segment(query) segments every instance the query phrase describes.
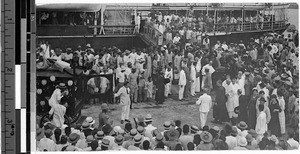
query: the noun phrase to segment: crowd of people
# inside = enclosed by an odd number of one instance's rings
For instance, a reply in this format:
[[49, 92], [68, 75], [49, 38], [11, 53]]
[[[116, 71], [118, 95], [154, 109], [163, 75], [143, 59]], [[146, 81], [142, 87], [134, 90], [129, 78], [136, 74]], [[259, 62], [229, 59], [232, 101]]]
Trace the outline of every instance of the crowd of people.
[[[95, 50], [89, 43], [84, 48], [80, 46], [76, 49], [68, 48], [64, 50], [58, 48], [52, 49], [47, 43], [42, 42], [37, 51], [37, 69], [45, 70], [51, 68], [72, 72], [77, 75], [115, 74], [116, 83], [114, 88], [116, 103], [122, 104], [122, 125], [113, 127], [108, 119], [106, 100], [102, 101], [102, 110], [99, 119], [99, 128], [94, 127], [94, 120], [90, 117], [82, 124], [75, 126], [64, 126], [63, 116], [67, 103], [63, 96], [68, 94], [64, 85], [60, 83], [49, 104], [52, 108], [50, 112], [56, 120], [53, 124], [47, 124], [42, 128], [37, 129], [37, 146], [39, 151], [109, 150], [195, 150], [270, 149], [289, 149], [298, 148], [299, 136], [299, 80], [299, 51], [296, 32], [286, 36], [276, 33], [267, 33], [259, 37], [251, 38], [249, 42], [230, 43], [218, 41], [215, 45], [211, 45], [208, 35], [202, 38], [187, 37], [188, 31], [195, 28], [191, 22], [182, 22], [188, 25], [182, 33], [186, 35], [186, 39], [180, 39], [181, 32], [177, 33], [174, 38], [170, 39], [171, 43], [161, 46], [152, 46], [148, 48], [134, 48], [123, 51], [114, 46]], [[184, 101], [196, 96], [197, 93], [203, 93], [195, 104], [199, 105], [200, 121], [190, 123], [200, 123], [200, 127], [188, 125], [181, 126], [180, 121], [168, 121], [164, 123], [165, 130], [158, 131], [151, 123], [152, 119], [151, 115], [147, 115], [140, 124], [134, 126], [129, 119], [131, 105], [143, 102], [155, 101], [157, 105], [162, 104], [173, 92], [178, 84], [178, 101]], [[90, 93], [106, 93], [110, 81], [104, 78], [92, 79], [87, 83], [90, 88]], [[214, 123], [226, 123], [223, 129], [216, 127], [211, 127], [206, 126], [207, 114], [213, 108]], [[225, 77], [214, 77], [219, 70], [225, 70]], [[158, 22], [168, 21], [166, 16], [157, 15]], [[215, 102], [212, 102], [212, 97], [215, 97]], [[80, 73], [75, 69], [82, 69]]]
[[[229, 15], [225, 13], [220, 12], [218, 16], [214, 18], [214, 14], [194, 13], [190, 11], [189, 13], [185, 14], [169, 13], [163, 14], [162, 12], [154, 13], [150, 13], [146, 20], [149, 24], [154, 26], [158, 31], [166, 36], [167, 41], [172, 41], [175, 36], [179, 33], [179, 36], [193, 43], [201, 40], [202, 34], [215, 31], [223, 31], [221, 32], [230, 31], [256, 30], [264, 29], [264, 25], [270, 28], [270, 23], [262, 23], [264, 22], [273, 21], [272, 16], [260, 14], [250, 14], [244, 18], [241, 17], [241, 13], [240, 15]], [[250, 25], [244, 28], [243, 24], [247, 24]]]

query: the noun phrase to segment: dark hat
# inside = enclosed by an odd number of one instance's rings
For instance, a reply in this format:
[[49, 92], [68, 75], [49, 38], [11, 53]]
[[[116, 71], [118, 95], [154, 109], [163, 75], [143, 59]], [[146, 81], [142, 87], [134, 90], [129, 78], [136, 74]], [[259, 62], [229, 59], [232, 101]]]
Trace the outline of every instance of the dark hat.
[[74, 133], [73, 133], [69, 135], [68, 142], [72, 144], [72, 143], [76, 143], [80, 138], [80, 136], [78, 134]]
[[262, 97], [258, 100], [261, 101], [266, 102], [265, 98], [263, 97]]
[[258, 134], [256, 132], [254, 129], [250, 129], [248, 132], [248, 134], [249, 134], [254, 138], [256, 138]]
[[234, 108], [234, 112], [235, 114], [239, 114], [240, 112], [240, 107], [238, 106]]
[[178, 130], [177, 130], [173, 128], [169, 130], [166, 132], [166, 134], [170, 141], [171, 140], [175, 140], [179, 138], [179, 134]]
[[103, 130], [104, 134], [109, 134], [113, 129], [110, 124], [106, 124], [106, 125], [102, 127], [102, 132]]
[[95, 138], [98, 140], [102, 140], [104, 137], [104, 132], [102, 131], [98, 131], [96, 135], [95, 133]]
[[200, 135], [200, 137], [202, 141], [207, 143], [211, 142], [213, 138], [211, 134], [207, 131], [203, 131]]
[[53, 131], [51, 129], [47, 129], [44, 131], [44, 135], [47, 136], [52, 136], [53, 135]]
[[246, 137], [247, 142], [252, 142], [253, 140], [253, 136], [251, 134], [247, 134]]
[[237, 126], [238, 128], [244, 130], [248, 128], [248, 124], [247, 126], [246, 122], [242, 121], [240, 121]]
[[123, 143], [124, 139], [124, 137], [120, 135], [119, 135], [115, 137], [115, 143], [118, 144], [118, 145]]
[[238, 133], [237, 128], [236, 127], [232, 127], [231, 135], [237, 135]]

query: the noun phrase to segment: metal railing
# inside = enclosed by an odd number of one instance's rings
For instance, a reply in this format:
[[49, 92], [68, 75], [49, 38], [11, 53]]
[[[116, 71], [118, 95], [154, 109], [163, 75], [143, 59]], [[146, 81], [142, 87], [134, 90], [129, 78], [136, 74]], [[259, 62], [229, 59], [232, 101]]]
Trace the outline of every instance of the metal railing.
[[[133, 25], [106, 25], [102, 26], [99, 25], [95, 26], [88, 26], [89, 29], [93, 29], [94, 31], [94, 35], [132, 35], [134, 31], [135, 26]], [[101, 28], [103, 28], [103, 31], [101, 31]]]
[[[150, 23], [145, 23], [144, 27], [143, 28], [143, 33], [145, 36], [146, 37], [149, 39], [151, 39], [151, 40], [155, 45], [159, 45], [159, 41], [163, 41], [161, 43], [162, 45], [166, 44], [166, 36], [158, 30], [152, 25], [148, 24]], [[161, 39], [163, 40], [160, 40]]]
[[250, 31], [269, 30], [274, 30], [286, 27], [286, 20], [282, 20], [284, 21], [271, 21], [252, 23], [249, 22], [245, 23], [238, 23], [234, 24], [228, 23], [222, 23], [214, 24], [214, 31], [215, 33], [220, 32], [237, 32], [241, 31], [245, 32]]

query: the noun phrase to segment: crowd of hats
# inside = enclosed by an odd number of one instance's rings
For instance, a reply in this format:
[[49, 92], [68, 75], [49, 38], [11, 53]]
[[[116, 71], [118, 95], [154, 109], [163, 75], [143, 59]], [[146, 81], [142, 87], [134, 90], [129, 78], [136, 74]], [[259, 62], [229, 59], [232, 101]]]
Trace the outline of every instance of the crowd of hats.
[[[108, 124], [104, 126], [99, 130], [94, 127], [95, 120], [91, 117], [87, 117], [83, 123], [74, 127], [70, 127], [65, 125], [62, 128], [57, 128], [50, 123], [46, 123], [43, 128], [36, 129], [37, 151], [84, 151], [127, 150], [181, 150], [234, 150], [240, 148], [244, 148], [250, 150], [278, 150], [297, 149], [288, 143], [287, 139], [293, 138], [293, 140], [299, 141], [298, 135], [295, 134], [295, 132], [289, 131], [288, 138], [284, 137], [277, 137], [266, 132], [263, 136], [258, 135], [254, 129], [248, 129], [247, 123], [241, 120], [237, 125], [233, 126], [229, 123], [225, 123], [224, 127], [214, 126], [210, 127], [206, 125], [201, 129], [196, 125], [192, 125], [184, 124], [182, 128], [180, 120], [170, 121], [165, 121], [162, 125], [165, 130], [151, 129], [151, 136], [145, 134], [146, 129], [148, 129], [148, 125], [152, 125], [153, 118], [150, 113], [143, 117], [139, 117], [139, 124], [126, 123], [125, 125], [120, 125], [112, 126]], [[187, 144], [185, 139], [187, 136], [192, 138]], [[236, 144], [232, 146], [232, 138], [235, 140]], [[63, 142], [62, 138], [67, 138], [67, 142]], [[172, 144], [176, 144], [176, 146], [172, 146]], [[62, 131], [57, 131], [59, 129]], [[52, 142], [48, 140], [53, 140]]]

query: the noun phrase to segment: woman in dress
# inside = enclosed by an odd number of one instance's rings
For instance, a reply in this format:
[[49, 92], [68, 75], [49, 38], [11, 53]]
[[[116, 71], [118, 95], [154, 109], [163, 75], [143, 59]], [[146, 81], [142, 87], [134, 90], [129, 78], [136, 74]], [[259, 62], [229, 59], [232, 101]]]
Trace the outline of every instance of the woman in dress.
[[248, 122], [247, 122], [249, 130], [250, 129], [254, 129], [256, 125], [256, 102], [259, 96], [258, 97], [258, 93], [257, 89], [253, 89], [252, 91], [252, 95], [249, 102], [247, 106], [248, 110]]
[[225, 89], [222, 85], [222, 81], [218, 79], [217, 84], [218, 87], [216, 91], [216, 96], [215, 103], [216, 106], [217, 107], [213, 108], [217, 110], [212, 112], [216, 113], [215, 115], [215, 121], [218, 122], [228, 122], [229, 120], [228, 112], [226, 106], [227, 99]]
[[165, 83], [164, 73], [161, 68], [158, 71], [159, 74], [157, 78], [156, 92], [155, 101], [156, 99], [156, 104], [163, 104], [163, 103], [165, 99], [164, 93], [165, 89], [165, 86], [164, 81]]
[[274, 95], [271, 95], [270, 99], [270, 103], [269, 107], [271, 115], [271, 119], [268, 125], [268, 127], [271, 132], [271, 134], [275, 135], [276, 136], [280, 136], [281, 134], [281, 132], [279, 120], [279, 112], [281, 112], [281, 107], [280, 109], [279, 103], [277, 99], [276, 95], [272, 94]]

